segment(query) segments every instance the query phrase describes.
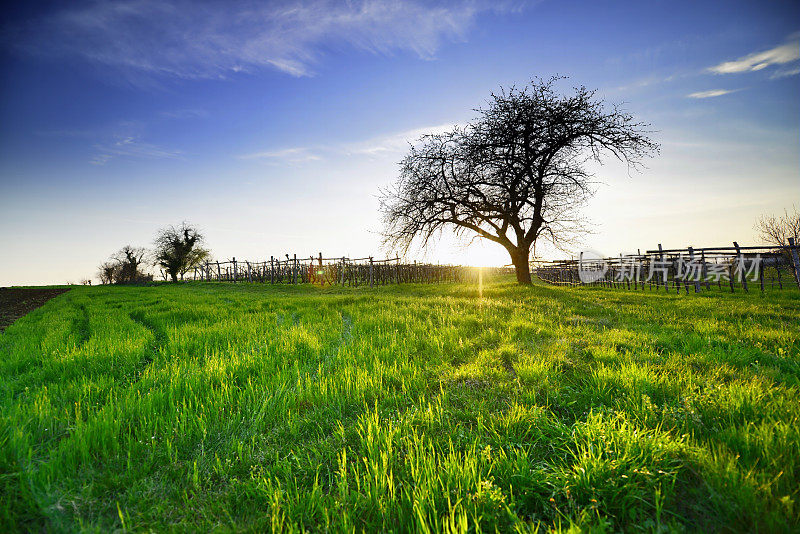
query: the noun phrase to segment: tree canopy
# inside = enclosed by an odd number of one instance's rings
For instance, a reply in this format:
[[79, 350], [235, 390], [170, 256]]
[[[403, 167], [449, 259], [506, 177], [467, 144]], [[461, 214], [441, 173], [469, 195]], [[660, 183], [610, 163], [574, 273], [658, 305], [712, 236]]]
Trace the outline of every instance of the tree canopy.
[[611, 156], [627, 163], [630, 168], [638, 168], [644, 158], [658, 151], [658, 145], [648, 137], [647, 126], [616, 106], [608, 106], [596, 96], [596, 91], [579, 86], [569, 95], [560, 95], [554, 86], [560, 78], [546, 80], [535, 80], [521, 89], [512, 87], [491, 95], [487, 106], [477, 110], [478, 116], [468, 124], [445, 133], [425, 136], [412, 146], [400, 165], [400, 176], [393, 187], [383, 192], [381, 206], [385, 228], [384, 244], [407, 249], [417, 240], [424, 248], [432, 237], [449, 228], [459, 235], [470, 235], [498, 243], [507, 250], [516, 269], [518, 283], [531, 284], [529, 261], [531, 247], [541, 238], [561, 247], [584, 229], [579, 209], [592, 193], [593, 178], [585, 163]]
[[144, 248], [127, 245], [111, 256], [110, 260], [100, 265], [98, 272], [98, 276], [102, 284], [108, 284], [115, 283], [119, 284], [144, 282], [152, 280], [152, 276], [145, 272], [142, 268], [147, 261], [148, 251]]
[[793, 238], [796, 243], [800, 243], [800, 213], [794, 205], [791, 212], [785, 208], [783, 216], [767, 215], [762, 216], [756, 223], [755, 228], [761, 240], [771, 245], [783, 247], [788, 246], [789, 242], [789, 238]]
[[156, 264], [162, 267], [170, 277], [173, 282], [177, 282], [179, 276], [183, 278], [186, 272], [200, 265], [209, 256], [210, 252], [201, 246], [204, 242], [204, 236], [196, 227], [188, 223], [184, 222], [177, 226], [170, 226], [163, 228], [158, 232], [155, 242], [155, 258]]

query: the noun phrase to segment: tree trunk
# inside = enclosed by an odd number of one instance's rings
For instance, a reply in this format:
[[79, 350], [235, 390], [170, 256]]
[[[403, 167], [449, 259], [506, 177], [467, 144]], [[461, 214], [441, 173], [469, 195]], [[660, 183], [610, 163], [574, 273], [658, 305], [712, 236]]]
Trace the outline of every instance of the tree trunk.
[[178, 282], [177, 273], [176, 271], [172, 271], [169, 273], [171, 277], [173, 283], [177, 283]]
[[518, 284], [524, 285], [528, 285], [532, 284], [529, 261], [529, 248], [525, 247], [525, 248], [520, 247], [509, 252], [511, 256], [512, 262], [515, 268], [516, 276]]

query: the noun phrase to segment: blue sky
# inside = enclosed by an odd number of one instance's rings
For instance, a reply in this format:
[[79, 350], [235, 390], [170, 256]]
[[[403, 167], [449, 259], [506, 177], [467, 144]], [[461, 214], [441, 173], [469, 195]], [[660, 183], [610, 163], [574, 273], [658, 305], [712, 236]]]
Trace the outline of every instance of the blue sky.
[[[800, 5], [796, 2], [363, 2], [196, 2], [138, 1], [22, 5], [7, 12], [0, 36], [0, 285], [66, 282], [93, 275], [97, 265], [124, 244], [149, 245], [158, 227], [188, 219], [204, 229], [215, 257], [260, 259], [271, 254], [381, 256], [377, 191], [394, 180], [407, 143], [424, 133], [468, 121], [494, 89], [556, 74], [569, 76], [563, 90], [579, 83], [596, 89], [609, 102], [618, 103], [652, 126], [663, 149], [638, 175], [611, 163], [596, 169], [601, 184], [586, 213], [595, 226], [584, 245], [610, 255], [656, 246], [697, 246], [755, 242], [753, 227], [756, 217], [800, 205]], [[506, 263], [505, 251], [492, 244], [465, 246], [445, 238], [436, 249], [414, 255], [442, 262]]]

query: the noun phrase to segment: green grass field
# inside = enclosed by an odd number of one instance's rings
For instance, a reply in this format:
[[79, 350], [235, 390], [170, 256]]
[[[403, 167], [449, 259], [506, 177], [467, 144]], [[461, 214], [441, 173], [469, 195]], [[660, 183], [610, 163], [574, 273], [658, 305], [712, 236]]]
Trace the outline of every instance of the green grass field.
[[0, 531], [271, 531], [567, 531], [796, 531], [800, 526], [800, 294], [682, 295], [542, 286], [523, 288], [501, 279], [479, 289], [470, 285], [408, 286], [363, 289], [190, 283], [149, 287], [77, 287], [21, 319], [0, 336]]

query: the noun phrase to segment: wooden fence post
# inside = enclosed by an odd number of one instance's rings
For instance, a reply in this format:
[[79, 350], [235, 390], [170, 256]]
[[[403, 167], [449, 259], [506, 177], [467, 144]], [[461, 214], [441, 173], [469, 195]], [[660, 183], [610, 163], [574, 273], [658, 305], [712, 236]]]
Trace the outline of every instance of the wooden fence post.
[[641, 289], [644, 290], [645, 288], [645, 283], [642, 275], [642, 271], [644, 264], [640, 249], [637, 249], [637, 253], [635, 261], [635, 288], [639, 289], [638, 288], [640, 282], [641, 284]]
[[707, 278], [707, 268], [703, 249], [701, 251], [701, 277], [705, 284], [707, 292], [710, 288], [710, 284]]
[[[739, 262], [739, 267], [740, 271], [744, 271], [744, 257], [741, 253], [739, 244], [734, 240], [733, 244], [736, 249], [737, 254], [737, 258]], [[743, 272], [741, 281], [743, 288], [747, 293], [749, 291], [746, 276], [746, 272]]]
[[296, 285], [297, 283], [298, 266], [297, 262], [297, 258], [296, 254], [294, 254], [293, 263], [293, 274], [292, 272], [293, 278], [293, 284]]
[[734, 261], [730, 263], [729, 272], [729, 282], [731, 293], [734, 293], [734, 279], [735, 265], [735, 261]]
[[800, 289], [800, 259], [798, 256], [797, 245], [793, 236], [788, 238], [789, 243], [791, 258], [792, 258], [793, 270], [795, 275], [795, 279], [799, 289]]
[[235, 257], [233, 257], [233, 281], [236, 282], [237, 280], [237, 262]]
[[[696, 275], [694, 283], [695, 294], [700, 292], [700, 277]], [[693, 263], [694, 259], [694, 252], [693, 247], [689, 246], [688, 248], [690, 260], [690, 263]]]
[[663, 272], [665, 259], [663, 251], [662, 244], [658, 243], [658, 249], [660, 254], [661, 266], [662, 272], [661, 270], [661, 275], [664, 286], [666, 292], [668, 292], [668, 280], [669, 268], [668, 266], [666, 272]]
[[370, 263], [369, 266], [369, 276], [370, 288], [374, 287], [373, 266], [373, 258], [371, 255], [369, 258]]

